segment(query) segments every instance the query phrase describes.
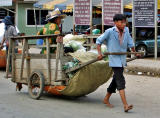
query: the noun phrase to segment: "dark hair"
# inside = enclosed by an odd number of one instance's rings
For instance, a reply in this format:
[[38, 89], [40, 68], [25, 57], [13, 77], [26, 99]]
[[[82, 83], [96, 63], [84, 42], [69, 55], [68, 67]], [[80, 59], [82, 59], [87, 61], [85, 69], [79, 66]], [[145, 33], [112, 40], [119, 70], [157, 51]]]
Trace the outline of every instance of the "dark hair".
[[126, 20], [126, 16], [123, 14], [115, 14], [115, 16], [113, 18], [114, 23], [115, 21], [119, 21]]

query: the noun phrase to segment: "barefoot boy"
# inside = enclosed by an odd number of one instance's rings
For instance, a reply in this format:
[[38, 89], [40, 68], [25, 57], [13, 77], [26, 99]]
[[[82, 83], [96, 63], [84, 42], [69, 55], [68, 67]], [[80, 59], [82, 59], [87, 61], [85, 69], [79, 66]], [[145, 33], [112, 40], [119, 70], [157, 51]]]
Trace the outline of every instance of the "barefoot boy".
[[[129, 31], [127, 27], [126, 26], [126, 19], [125, 15], [121, 14], [116, 14], [113, 18], [113, 20], [115, 24], [115, 26], [106, 30], [102, 35], [98, 37], [96, 41], [98, 53], [99, 54], [98, 59], [101, 60], [102, 58], [101, 48], [101, 44], [105, 41], [109, 52], [126, 52], [128, 47], [132, 49], [133, 52], [135, 52], [133, 41], [129, 33]], [[112, 94], [116, 92], [116, 88], [118, 90], [122, 100], [124, 107], [124, 111], [127, 112], [133, 108], [133, 105], [128, 105], [125, 95], [125, 79], [123, 75], [123, 71], [125, 66], [126, 66], [126, 55], [109, 55], [109, 66], [112, 67], [113, 73], [114, 71], [113, 79], [109, 86], [107, 90], [107, 93], [104, 99], [104, 103], [109, 107], [114, 107], [112, 106], [114, 105], [110, 104], [109, 99]]]

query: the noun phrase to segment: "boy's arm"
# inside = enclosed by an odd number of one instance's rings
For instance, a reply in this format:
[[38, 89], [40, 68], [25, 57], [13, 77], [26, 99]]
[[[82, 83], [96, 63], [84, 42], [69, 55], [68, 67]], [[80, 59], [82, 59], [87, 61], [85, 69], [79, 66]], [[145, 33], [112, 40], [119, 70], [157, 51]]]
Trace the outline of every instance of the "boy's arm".
[[107, 41], [109, 36], [109, 30], [106, 30], [103, 34], [96, 39], [97, 48], [98, 54], [98, 59], [101, 60], [102, 58], [101, 48], [101, 44], [105, 41]]
[[107, 41], [107, 38], [108, 40], [110, 30], [106, 30], [105, 32], [96, 39], [96, 44], [98, 44], [96, 45], [101, 44], [105, 41]]
[[98, 59], [101, 60], [102, 58], [101, 48], [101, 44], [98, 44], [97, 47], [98, 55]]
[[[133, 40], [129, 32], [129, 29], [127, 27], [128, 37], [128, 47], [132, 49], [131, 50], [132, 52], [136, 52], [134, 45], [134, 44]], [[138, 54], [135, 54], [135, 56], [140, 57], [142, 55]]]

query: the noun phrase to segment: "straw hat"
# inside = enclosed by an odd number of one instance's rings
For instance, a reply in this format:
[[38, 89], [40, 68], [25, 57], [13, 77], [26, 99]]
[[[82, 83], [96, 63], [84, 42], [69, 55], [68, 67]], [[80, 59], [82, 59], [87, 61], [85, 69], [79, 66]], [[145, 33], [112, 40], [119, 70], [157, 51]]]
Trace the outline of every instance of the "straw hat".
[[50, 20], [57, 17], [61, 17], [63, 20], [66, 16], [66, 15], [61, 13], [59, 9], [58, 8], [54, 10], [55, 11], [49, 12], [49, 13], [46, 17], [46, 21]]

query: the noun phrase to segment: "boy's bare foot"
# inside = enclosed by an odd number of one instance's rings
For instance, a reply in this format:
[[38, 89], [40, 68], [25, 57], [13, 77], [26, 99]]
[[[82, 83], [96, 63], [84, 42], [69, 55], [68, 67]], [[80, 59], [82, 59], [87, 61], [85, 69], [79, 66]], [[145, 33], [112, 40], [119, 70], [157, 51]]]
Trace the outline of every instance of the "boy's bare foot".
[[124, 107], [124, 112], [128, 112], [129, 110], [133, 109], [133, 105], [128, 105], [130, 106], [127, 105], [125, 106]]
[[111, 104], [110, 103], [108, 100], [104, 99], [103, 103], [104, 101], [104, 105], [105, 103], [109, 108], [113, 108], [113, 105]]

